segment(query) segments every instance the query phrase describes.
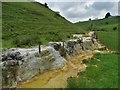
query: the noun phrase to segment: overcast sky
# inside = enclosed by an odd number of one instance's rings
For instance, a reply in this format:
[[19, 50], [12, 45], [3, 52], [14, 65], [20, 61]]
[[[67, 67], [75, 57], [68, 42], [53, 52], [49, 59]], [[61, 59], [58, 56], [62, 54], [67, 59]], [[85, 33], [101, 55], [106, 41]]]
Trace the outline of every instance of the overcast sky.
[[54, 11], [59, 11], [61, 15], [65, 17], [65, 18], [74, 23], [80, 21], [85, 21], [89, 19], [90, 18], [94, 19], [97, 18], [104, 18], [106, 13], [108, 12], [112, 13], [110, 14], [114, 16], [117, 15], [118, 15], [118, 0], [114, 0], [114, 2], [111, 0], [109, 0], [109, 2], [106, 0], [106, 2], [100, 2], [102, 1], [96, 2], [96, 0], [89, 1], [85, 2], [48, 2], [44, 0], [35, 0], [41, 3], [43, 3], [47, 2], [47, 3], [50, 9], [52, 9]]

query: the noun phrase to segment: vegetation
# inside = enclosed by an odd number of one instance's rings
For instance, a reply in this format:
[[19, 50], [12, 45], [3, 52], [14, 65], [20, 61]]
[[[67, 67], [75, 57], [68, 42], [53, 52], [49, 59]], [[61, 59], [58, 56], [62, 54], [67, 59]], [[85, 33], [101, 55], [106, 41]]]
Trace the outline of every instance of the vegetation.
[[114, 31], [113, 28], [113, 27], [117, 27], [116, 31], [117, 29], [118, 31], [118, 22], [119, 24], [118, 19], [120, 19], [120, 17], [118, 16], [115, 17], [114, 15], [114, 17], [101, 19], [88, 21], [80, 22], [81, 23], [76, 23], [74, 24], [82, 28], [87, 31], [90, 31], [91, 29], [88, 28], [91, 26], [92, 26], [92, 30], [94, 31]]
[[109, 18], [111, 15], [109, 12], [105, 15], [105, 18]]
[[[110, 49], [116, 51], [120, 50], [119, 49], [118, 44], [119, 39], [118, 41], [119, 37], [118, 39], [118, 31], [119, 27], [118, 29], [118, 24], [120, 24], [118, 21], [119, 18], [120, 20], [120, 17], [116, 16], [116, 17], [109, 18], [97, 20], [87, 21], [79, 23], [76, 23], [76, 25], [81, 27], [82, 28], [87, 31], [91, 31], [91, 30], [96, 32], [100, 41], [104, 44]], [[88, 26], [88, 27], [85, 26], [89, 25]]]
[[[51, 11], [47, 5], [47, 4], [42, 5], [42, 4], [34, 2], [8, 2], [3, 2], [2, 5], [3, 5], [2, 10], [3, 8], [2, 19], [3, 19], [2, 24], [2, 42], [3, 48], [20, 47], [28, 47], [40, 44], [40, 43], [45, 44], [46, 44], [50, 41], [60, 41], [62, 40], [71, 38], [71, 34], [76, 33], [78, 33], [90, 31], [94, 31], [97, 33], [98, 37], [102, 43], [106, 45], [109, 49], [119, 52], [118, 43], [118, 20], [120, 17], [116, 17], [106, 18], [98, 20], [91, 20], [74, 24], [73, 24], [68, 21], [57, 12]], [[87, 62], [88, 67], [86, 72], [82, 72], [78, 78], [75, 78], [68, 80], [68, 87], [73, 88], [114, 88], [118, 87], [118, 53], [114, 54], [97, 54], [88, 64]]]
[[46, 2], [44, 5], [46, 8], [49, 8]]
[[118, 55], [116, 54], [96, 54], [94, 58], [93, 58], [87, 63], [88, 67], [86, 71], [85, 72], [81, 72], [79, 77], [77, 78], [69, 79], [68, 82], [68, 87], [71, 88], [117, 88], [118, 86]]
[[98, 37], [101, 41], [101, 43], [105, 44], [107, 48], [108, 47], [110, 49], [118, 52], [118, 31], [114, 31], [116, 32], [102, 32], [98, 33], [97, 31]]
[[[46, 44], [50, 41], [59, 41], [63, 39], [67, 39], [71, 38], [71, 34], [76, 33], [78, 33], [92, 30], [97, 31], [118, 31], [118, 24], [115, 22], [118, 22], [118, 17], [102, 19], [98, 21], [96, 20], [92, 20], [75, 24], [73, 24], [68, 21], [57, 12], [55, 12], [46, 7], [47, 3], [42, 5], [42, 4], [35, 2], [13, 2], [4, 2], [2, 5], [3, 12], [2, 15], [3, 20], [2, 25], [3, 30], [2, 31], [2, 44], [3, 48], [20, 47], [25, 47], [25, 46], [29, 47], [31, 46], [38, 45], [39, 40], [40, 42], [41, 40], [42, 44]], [[99, 37], [103, 36], [103, 34], [99, 34]], [[39, 39], [34, 39], [37, 37]]]
[[[98, 54], [90, 60], [89, 61], [87, 64], [88, 66], [87, 70], [84, 72], [80, 73], [80, 76], [77, 78], [69, 79], [68, 82], [68, 87], [71, 88], [118, 88], [118, 61], [119, 53], [113, 54]], [[87, 22], [76, 23], [76, 25], [81, 27], [85, 30], [88, 31], [92, 30], [96, 32], [98, 36], [98, 38], [101, 42], [102, 43], [108, 47], [108, 48], [117, 52], [119, 52], [118, 41], [119, 41], [118, 36], [118, 20], [120, 17], [114, 17], [112, 18], [108, 18], [99, 20], [85, 21]], [[85, 26], [90, 25], [87, 27]]]
[[[39, 40], [40, 41], [44, 44], [46, 44], [50, 41], [56, 41], [61, 40], [61, 37], [65, 39], [67, 39], [70, 34], [75, 33], [79, 33], [84, 31], [80, 28], [80, 27], [73, 24], [68, 21], [63, 17], [57, 13], [53, 11], [48, 8], [46, 8], [47, 4], [43, 4], [43, 5], [39, 3], [35, 2], [3, 2], [2, 5], [3, 5], [2, 9], [3, 13], [2, 16], [3, 20], [2, 24], [3, 28], [2, 33], [2, 38], [3, 48], [20, 47], [25, 47], [25, 46], [29, 47], [34, 45], [38, 45]], [[38, 39], [35, 38], [37, 37]]]

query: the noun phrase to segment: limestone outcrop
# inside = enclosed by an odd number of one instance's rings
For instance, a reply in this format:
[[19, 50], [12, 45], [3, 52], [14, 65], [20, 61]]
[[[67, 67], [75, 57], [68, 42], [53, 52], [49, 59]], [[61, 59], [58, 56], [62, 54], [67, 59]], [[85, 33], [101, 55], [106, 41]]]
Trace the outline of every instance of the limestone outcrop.
[[[12, 48], [2, 52], [2, 57], [0, 61], [0, 63], [2, 70], [2, 79], [0, 79], [3, 85], [3, 87], [14, 87], [16, 86], [18, 82], [29, 80], [37, 75], [38, 75], [47, 71], [52, 70], [58, 69], [63, 67], [67, 62], [68, 60], [76, 55], [81, 54], [84, 52], [92, 50], [97, 49], [98, 43], [96, 37], [92, 37], [94, 36], [90, 34], [91, 35], [87, 34], [90, 36], [85, 37], [87, 36], [80, 35], [76, 35], [77, 38], [72, 39], [61, 42], [49, 42], [48, 46], [41, 45], [41, 46], [42, 47], [38, 46], [31, 48]], [[41, 49], [41, 52], [38, 51]]]

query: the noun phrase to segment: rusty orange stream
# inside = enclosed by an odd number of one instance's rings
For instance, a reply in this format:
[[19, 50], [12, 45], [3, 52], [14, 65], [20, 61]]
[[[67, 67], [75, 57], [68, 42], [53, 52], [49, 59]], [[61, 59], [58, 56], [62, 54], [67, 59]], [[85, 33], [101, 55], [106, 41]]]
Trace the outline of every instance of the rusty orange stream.
[[86, 69], [84, 65], [80, 63], [81, 60], [88, 59], [93, 57], [93, 52], [89, 51], [91, 52], [89, 52], [85, 54], [81, 54], [76, 56], [70, 60], [68, 60], [68, 62], [63, 68], [56, 70], [46, 72], [38, 76], [37, 76], [34, 78], [26, 82], [21, 82], [23, 83], [18, 86], [20, 88], [65, 88], [67, 85], [67, 78], [71, 76], [77, 76], [78, 71], [83, 70], [85, 70]]

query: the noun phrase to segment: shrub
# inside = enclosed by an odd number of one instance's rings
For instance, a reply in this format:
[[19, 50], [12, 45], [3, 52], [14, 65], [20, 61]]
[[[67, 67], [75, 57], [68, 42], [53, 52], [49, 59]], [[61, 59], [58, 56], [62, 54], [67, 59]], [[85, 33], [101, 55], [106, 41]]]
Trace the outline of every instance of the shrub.
[[54, 40], [51, 40], [57, 42], [62, 40], [63, 39], [59, 36], [52, 38]]
[[38, 44], [39, 40], [39, 38], [40, 37], [36, 36], [27, 35], [22, 37], [17, 37], [14, 39], [13, 40], [13, 44], [17, 47], [31, 46], [37, 44]]
[[113, 27], [113, 30], [116, 30], [117, 28], [118, 27]]
[[15, 37], [12, 41], [12, 42], [15, 46], [19, 46], [19, 41], [18, 36], [16, 39]]
[[55, 15], [59, 17], [61, 16], [60, 13], [61, 12], [57, 12], [56, 10]]
[[67, 38], [70, 38], [70, 35], [67, 35]]
[[47, 8], [49, 8], [47, 3], [46, 3], [43, 5]]
[[105, 18], [109, 18], [111, 15], [109, 12], [105, 15]]
[[108, 24], [108, 22], [104, 22], [107, 24]]

